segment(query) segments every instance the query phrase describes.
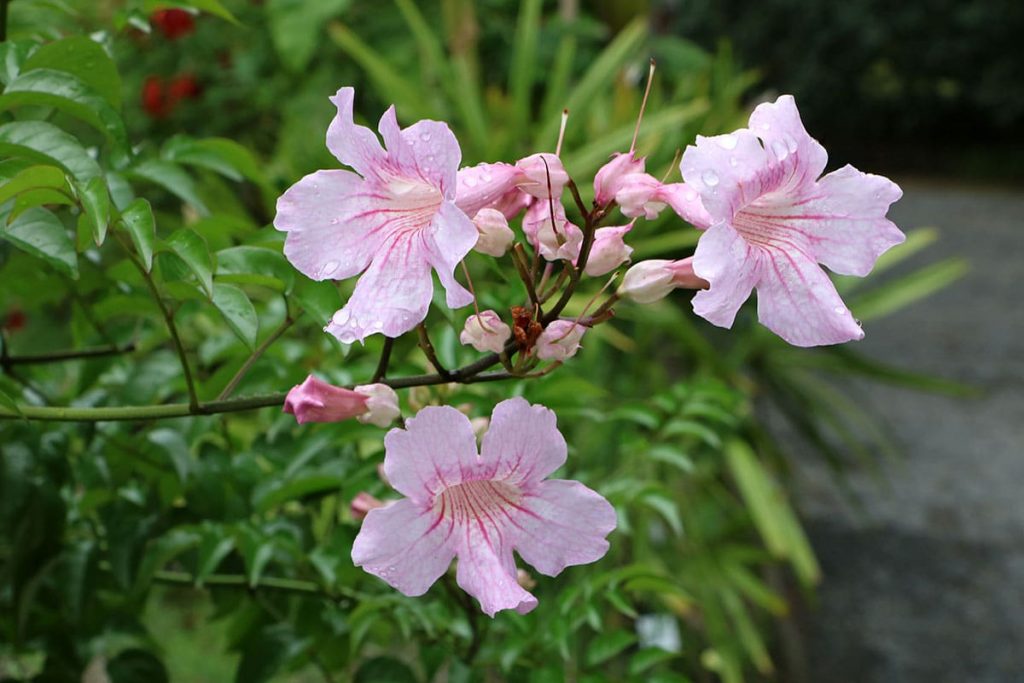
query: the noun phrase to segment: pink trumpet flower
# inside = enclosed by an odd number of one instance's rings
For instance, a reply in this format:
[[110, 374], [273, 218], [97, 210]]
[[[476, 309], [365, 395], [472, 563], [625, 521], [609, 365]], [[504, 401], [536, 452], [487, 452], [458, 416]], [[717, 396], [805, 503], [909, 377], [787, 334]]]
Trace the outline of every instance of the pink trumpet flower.
[[756, 287], [759, 321], [788, 342], [797, 346], [826, 345], [861, 339], [864, 334], [819, 263], [840, 274], [865, 276], [882, 253], [905, 239], [903, 233], [885, 217], [890, 205], [903, 195], [899, 187], [885, 177], [862, 173], [849, 165], [820, 178], [828, 157], [823, 147], [806, 133], [793, 98], [785, 94], [773, 103], [760, 104], [751, 115], [748, 128], [710, 138], [698, 136], [695, 146], [687, 147], [680, 165], [687, 187], [697, 190], [711, 223], [700, 239], [693, 260], [694, 273], [710, 283], [710, 287], [693, 298], [694, 312], [719, 326], [730, 327], [740, 306]]
[[356, 417], [367, 412], [369, 396], [360, 392], [336, 386], [310, 375], [302, 383], [293, 387], [286, 396], [283, 409], [285, 413], [293, 414], [300, 425], [309, 422], [336, 422]]
[[478, 241], [478, 230], [455, 204], [456, 175], [461, 156], [459, 144], [446, 124], [424, 119], [404, 129], [399, 127], [393, 106], [383, 114], [378, 127], [386, 149], [370, 129], [354, 124], [352, 110], [354, 89], [344, 86], [332, 99], [338, 111], [327, 132], [327, 147], [344, 164], [355, 170], [321, 170], [304, 177], [279, 198], [274, 226], [287, 233], [284, 254], [298, 270], [314, 280], [360, 278], [351, 297], [324, 328], [346, 344], [379, 333], [395, 338], [424, 321], [433, 295], [432, 270], [436, 271], [447, 295], [447, 306], [456, 308], [470, 304], [473, 296], [454, 279], [454, 269]]
[[545, 479], [566, 461], [566, 444], [558, 430], [554, 413], [543, 406], [532, 406], [520, 397], [497, 404], [479, 452], [470, 419], [452, 407], [425, 407], [401, 429], [393, 429], [386, 437], [385, 473], [392, 486], [406, 497], [392, 504], [368, 512], [352, 548], [352, 561], [408, 596], [420, 596], [447, 571], [453, 558], [458, 558], [456, 581], [461, 588], [477, 599], [488, 616], [509, 608], [525, 614], [537, 606], [537, 599], [519, 584], [513, 551], [543, 575], [555, 576], [568, 566], [594, 562], [604, 556], [610, 546], [605, 538], [616, 526], [615, 510], [602, 496], [575, 481]]

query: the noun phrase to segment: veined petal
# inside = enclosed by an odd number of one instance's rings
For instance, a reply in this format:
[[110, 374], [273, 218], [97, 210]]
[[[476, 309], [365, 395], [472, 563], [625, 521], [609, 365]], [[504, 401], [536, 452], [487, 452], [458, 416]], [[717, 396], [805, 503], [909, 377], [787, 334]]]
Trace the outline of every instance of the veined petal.
[[508, 527], [508, 534], [514, 548], [526, 562], [545, 575], [556, 576], [567, 566], [591, 563], [603, 557], [610, 546], [605, 537], [616, 528], [617, 520], [615, 510], [604, 497], [578, 482], [566, 480], [548, 480], [526, 489], [513, 513], [515, 523]]
[[393, 429], [385, 437], [386, 452], [384, 470], [387, 479], [396, 490], [415, 501], [426, 502], [446, 488], [460, 484], [480, 471], [480, 459], [477, 454], [476, 440], [469, 418], [450, 406], [428, 406], [406, 422], [405, 429]]
[[536, 607], [537, 599], [518, 584], [511, 547], [507, 546], [497, 529], [486, 525], [470, 524], [464, 528], [458, 555], [456, 579], [460, 587], [479, 601], [482, 610], [491, 617], [500, 610], [513, 609], [524, 615]]
[[354, 124], [353, 113], [354, 87], [344, 87], [339, 89], [334, 97], [330, 98], [337, 108], [337, 114], [328, 127], [326, 142], [328, 148], [340, 162], [352, 168], [365, 178], [373, 177], [385, 159], [385, 153], [372, 129]]
[[458, 167], [461, 161], [461, 150], [457, 140], [446, 123], [430, 120], [422, 120], [401, 131], [401, 135], [409, 147], [413, 149], [416, 164], [422, 177], [440, 188], [445, 199], [454, 201], [456, 194], [456, 180]]
[[710, 283], [710, 288], [697, 293], [692, 300], [693, 309], [697, 314], [716, 325], [727, 328], [731, 326], [739, 309], [750, 294], [758, 279], [759, 265], [757, 255], [743, 238], [728, 223], [720, 222], [707, 229], [700, 238], [693, 259], [694, 274]]
[[447, 571], [455, 554], [455, 543], [457, 539], [453, 534], [453, 522], [445, 519], [431, 509], [408, 499], [402, 499], [385, 506], [369, 510], [353, 545], [351, 554], [353, 563], [383, 580], [404, 594], [412, 597], [424, 594], [436, 580]]
[[431, 269], [422, 237], [414, 232], [399, 232], [388, 237], [377, 251], [370, 266], [361, 276], [352, 295], [344, 307], [336, 313], [325, 329], [344, 343], [362, 341], [367, 336], [378, 333], [394, 338], [412, 329], [425, 319], [432, 298], [433, 282], [430, 273]]
[[[524, 194], [517, 190], [517, 184], [524, 176], [521, 170], [510, 164], [499, 162], [490, 164], [484, 163], [458, 170], [455, 204], [472, 219], [481, 208], [496, 208], [510, 194], [519, 195]], [[507, 218], [512, 217], [505, 213]]]
[[766, 153], [757, 137], [749, 130], [741, 129], [732, 133], [710, 137], [697, 136], [695, 146], [687, 146], [679, 166], [686, 184], [699, 192], [703, 206], [714, 221], [729, 220], [741, 208], [777, 185], [781, 176], [776, 177], [775, 169], [768, 167]]
[[808, 196], [786, 208], [785, 215], [778, 217], [806, 232], [811, 243], [812, 254], [818, 261], [837, 273], [864, 277], [870, 272], [879, 256], [890, 248], [905, 241], [905, 235], [885, 216], [891, 204], [902, 196], [902, 190], [886, 177], [863, 173], [848, 165], [825, 176], [808, 192]]
[[667, 203], [678, 216], [700, 230], [704, 230], [711, 226], [712, 220], [702, 202], [700, 195], [696, 190], [685, 183], [672, 183], [661, 186], [655, 194], [654, 199]]
[[381, 204], [382, 197], [374, 192], [363, 179], [354, 173], [342, 170], [323, 170], [307, 175], [285, 192], [277, 201], [277, 213], [274, 220], [274, 228], [288, 233], [284, 252], [289, 261], [301, 272], [314, 280], [341, 279], [354, 276], [365, 269], [382, 242], [384, 236], [375, 228], [374, 207]]
[[808, 134], [803, 125], [793, 97], [789, 95], [782, 95], [773, 103], [762, 103], [756, 107], [749, 120], [749, 128], [762, 140], [769, 159], [784, 169], [785, 180], [775, 187], [780, 190], [785, 189], [791, 191], [814, 182], [822, 173], [827, 162], [827, 154], [824, 148]]
[[523, 398], [517, 397], [502, 401], [494, 409], [489, 429], [483, 439], [481, 447], [481, 460], [489, 478], [504, 481], [516, 485], [538, 482], [553, 472], [565, 462], [567, 455], [567, 447], [564, 439], [558, 430], [554, 412], [542, 405], [532, 405]]
[[472, 303], [473, 295], [454, 278], [454, 270], [476, 244], [479, 237], [479, 232], [471, 220], [452, 202], [444, 201], [435, 217], [425, 241], [428, 249], [428, 259], [438, 274], [439, 279], [446, 292], [446, 303], [451, 308], [458, 308]]
[[763, 252], [763, 261], [760, 280], [757, 284], [758, 318], [767, 327], [791, 344], [803, 347], [834, 344], [863, 338], [863, 332], [839, 296], [831, 280], [810, 256], [797, 249], [765, 248]]

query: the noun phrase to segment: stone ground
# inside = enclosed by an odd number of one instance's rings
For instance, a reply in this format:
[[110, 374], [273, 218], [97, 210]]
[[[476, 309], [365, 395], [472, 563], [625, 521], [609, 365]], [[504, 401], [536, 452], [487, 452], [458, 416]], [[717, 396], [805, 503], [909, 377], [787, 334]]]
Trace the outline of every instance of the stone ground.
[[937, 226], [943, 238], [906, 265], [919, 266], [949, 255], [965, 256], [973, 269], [959, 284], [886, 319], [871, 321], [859, 349], [876, 358], [907, 368], [968, 382], [982, 389], [980, 398], [960, 399], [876, 386], [859, 387], [895, 435], [902, 457], [887, 461], [879, 475], [854, 475], [853, 486], [864, 505], [855, 508], [839, 493], [824, 465], [809, 450], [798, 455], [797, 497], [825, 575], [817, 606], [803, 622], [809, 681], [816, 683], [1015, 683], [1024, 682], [1024, 307], [1019, 290], [1024, 282], [1024, 193], [904, 180], [905, 196], [890, 213], [900, 227]]

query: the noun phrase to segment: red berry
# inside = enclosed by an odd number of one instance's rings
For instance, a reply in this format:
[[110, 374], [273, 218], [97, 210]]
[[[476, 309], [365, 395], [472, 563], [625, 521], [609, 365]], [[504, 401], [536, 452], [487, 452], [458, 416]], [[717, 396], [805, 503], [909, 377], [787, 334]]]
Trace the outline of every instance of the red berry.
[[190, 13], [181, 9], [167, 9], [156, 11], [151, 15], [150, 20], [153, 25], [157, 26], [166, 38], [170, 40], [176, 40], [190, 33], [194, 30], [194, 19]]
[[7, 332], [15, 332], [19, 331], [25, 327], [27, 321], [27, 317], [24, 312], [17, 308], [13, 308], [8, 313], [4, 322], [3, 327]]
[[180, 100], [198, 97], [201, 93], [201, 88], [198, 82], [192, 74], [188, 73], [184, 73], [173, 78], [170, 82], [167, 88], [168, 98], [173, 104]]
[[174, 104], [166, 95], [163, 81], [159, 76], [151, 75], [146, 78], [143, 84], [141, 95], [142, 106], [145, 112], [151, 117], [155, 119], [160, 119], [166, 117], [170, 112]]

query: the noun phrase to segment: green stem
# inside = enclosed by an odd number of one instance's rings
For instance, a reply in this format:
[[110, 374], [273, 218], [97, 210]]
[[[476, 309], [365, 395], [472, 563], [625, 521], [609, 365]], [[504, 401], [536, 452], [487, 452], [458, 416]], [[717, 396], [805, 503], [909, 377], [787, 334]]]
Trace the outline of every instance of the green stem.
[[229, 398], [256, 361], [265, 353], [267, 349], [289, 329], [296, 320], [288, 315], [279, 327], [274, 330], [250, 355], [220, 393], [217, 398], [218, 401], [223, 401]]
[[[163, 583], [195, 587], [199, 586], [230, 587], [276, 591], [334, 598], [338, 597], [327, 591], [318, 583], [306, 580], [274, 577], [261, 577], [256, 586], [252, 586], [247, 576], [230, 574], [212, 574], [204, 578], [202, 582], [198, 582], [195, 576], [187, 572], [167, 570], [158, 570], [154, 576], [154, 580]], [[338, 595], [351, 599], [358, 599], [359, 595], [354, 591], [340, 586], [337, 591]]]
[[125, 345], [112, 344], [78, 349], [71, 349], [49, 352], [16, 355], [4, 357], [1, 363], [5, 366], [52, 363], [75, 360], [96, 358], [131, 353], [135, 351], [135, 343], [130, 343]]

